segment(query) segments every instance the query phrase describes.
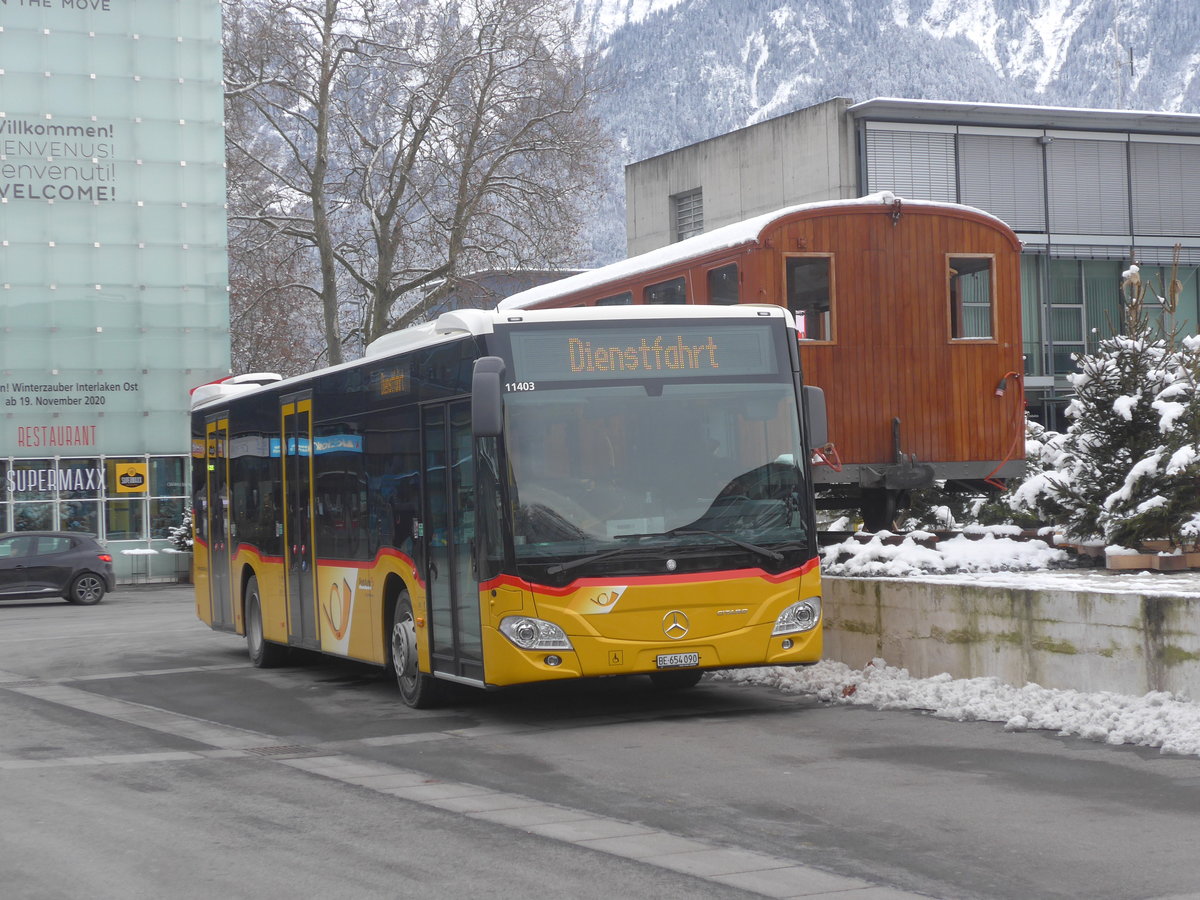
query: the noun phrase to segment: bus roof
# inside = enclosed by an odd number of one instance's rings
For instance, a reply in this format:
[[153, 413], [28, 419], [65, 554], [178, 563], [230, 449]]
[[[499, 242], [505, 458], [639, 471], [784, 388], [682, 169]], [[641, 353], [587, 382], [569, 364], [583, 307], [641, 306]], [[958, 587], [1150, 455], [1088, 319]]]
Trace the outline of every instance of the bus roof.
[[526, 310], [494, 310], [465, 309], [446, 312], [433, 321], [384, 335], [368, 345], [363, 358], [285, 379], [273, 373], [259, 373], [237, 376], [199, 386], [192, 391], [190, 407], [194, 410], [267, 389], [299, 385], [313, 376], [357, 367], [372, 360], [432, 346], [466, 336], [491, 334], [497, 324], [570, 322], [582, 319], [594, 321], [620, 321], [632, 319], [730, 318], [782, 318], [791, 326], [793, 318], [788, 310], [774, 305], [743, 304], [731, 306], [650, 305], [606, 307], [578, 307]]

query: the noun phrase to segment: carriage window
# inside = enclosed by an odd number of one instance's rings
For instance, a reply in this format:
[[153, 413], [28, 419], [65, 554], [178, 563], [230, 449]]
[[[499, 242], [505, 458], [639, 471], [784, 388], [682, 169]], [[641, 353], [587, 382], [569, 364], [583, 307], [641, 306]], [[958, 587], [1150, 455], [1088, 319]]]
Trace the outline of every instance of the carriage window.
[[672, 280], [647, 286], [644, 290], [643, 301], [647, 304], [685, 304], [687, 300], [685, 278], [681, 276]]
[[739, 301], [738, 268], [736, 263], [717, 268], [707, 272], [708, 302], [713, 305], [736, 305]]
[[948, 259], [948, 277], [951, 326], [951, 338], [956, 339], [976, 339], [993, 337], [992, 324], [992, 257], [952, 256]]
[[833, 341], [831, 312], [832, 304], [831, 265], [832, 256], [827, 255], [817, 256], [788, 256], [785, 260], [787, 304], [795, 316], [800, 339], [818, 341]]
[[596, 306], [605, 306], [628, 305], [632, 305], [632, 293], [627, 291], [619, 294], [602, 298], [596, 301]]

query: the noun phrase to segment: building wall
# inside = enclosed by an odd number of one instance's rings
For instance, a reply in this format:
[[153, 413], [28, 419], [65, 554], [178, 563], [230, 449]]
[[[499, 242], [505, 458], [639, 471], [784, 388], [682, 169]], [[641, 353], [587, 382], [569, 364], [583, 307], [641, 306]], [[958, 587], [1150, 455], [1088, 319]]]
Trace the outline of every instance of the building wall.
[[[151, 498], [186, 496], [182, 460], [189, 453], [188, 389], [229, 372], [220, 0], [101, 0], [78, 4], [54, 0], [11, 0], [0, 7], [0, 455], [0, 530], [16, 527], [66, 527], [80, 521], [114, 540], [147, 541], [183, 510], [182, 500], [162, 514]], [[94, 475], [70, 478], [60, 473], [79, 470]], [[79, 503], [88, 515], [70, 515]]]
[[849, 100], [836, 99], [626, 167], [626, 186], [628, 254], [632, 256], [672, 243], [670, 197], [698, 188], [702, 190], [705, 231], [789, 205], [857, 196], [853, 124], [845, 114]]

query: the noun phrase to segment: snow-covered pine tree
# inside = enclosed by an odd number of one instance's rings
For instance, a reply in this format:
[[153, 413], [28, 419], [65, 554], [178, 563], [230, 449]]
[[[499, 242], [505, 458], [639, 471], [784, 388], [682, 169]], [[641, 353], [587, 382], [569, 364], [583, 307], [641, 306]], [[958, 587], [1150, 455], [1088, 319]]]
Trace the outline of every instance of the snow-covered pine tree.
[[193, 517], [192, 510], [185, 510], [179, 526], [169, 528], [168, 538], [173, 548], [180, 551], [189, 551], [193, 549], [193, 537], [192, 533]]
[[1134, 546], [1146, 540], [1169, 539], [1176, 547], [1196, 542], [1195, 521], [1200, 515], [1200, 406], [1197, 400], [1197, 388], [1200, 384], [1200, 337], [1190, 336], [1177, 343], [1170, 339], [1165, 345], [1169, 348], [1155, 379], [1156, 393], [1150, 399], [1149, 408], [1157, 418], [1151, 435], [1157, 442], [1130, 469], [1122, 483], [1116, 486], [1104, 501], [1099, 521], [1107, 540], [1125, 546]]
[[[1113, 516], [1106, 517], [1106, 502], [1118, 487], [1125, 485], [1135, 465], [1152, 456], [1162, 440], [1158, 427], [1160, 416], [1152, 406], [1161, 391], [1173, 384], [1164, 343], [1155, 339], [1145, 315], [1138, 313], [1127, 322], [1127, 332], [1101, 341], [1096, 352], [1078, 359], [1078, 371], [1067, 377], [1076, 392], [1066, 411], [1071, 420], [1057, 474], [1049, 477], [1054, 493], [1068, 515], [1067, 525], [1073, 536], [1086, 540], [1103, 535]], [[1130, 489], [1129, 501], [1143, 502], [1148, 481], [1138, 484], [1136, 478]]]
[[[1048, 432], [1036, 434], [1029, 475], [1009, 496], [1012, 508], [1064, 527], [1070, 536], [1084, 540], [1096, 539], [1132, 547], [1149, 540], [1169, 539], [1176, 544], [1194, 543], [1200, 533], [1200, 400], [1196, 399], [1200, 376], [1200, 337], [1179, 339], [1171, 327], [1172, 316], [1165, 316], [1165, 326], [1153, 327], [1144, 311], [1144, 298], [1148, 285], [1141, 281], [1136, 264], [1124, 273], [1125, 333], [1101, 341], [1096, 352], [1078, 360], [1078, 371], [1068, 377], [1076, 393], [1066, 412], [1073, 421], [1063, 436]], [[1175, 279], [1169, 299], [1159, 298], [1165, 314], [1174, 312]]]

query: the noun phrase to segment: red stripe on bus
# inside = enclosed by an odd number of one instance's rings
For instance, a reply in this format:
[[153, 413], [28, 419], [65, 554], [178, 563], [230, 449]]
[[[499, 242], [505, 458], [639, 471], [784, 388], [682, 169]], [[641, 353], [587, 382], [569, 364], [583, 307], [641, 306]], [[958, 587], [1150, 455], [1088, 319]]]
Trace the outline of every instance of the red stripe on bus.
[[610, 585], [616, 580], [629, 585], [663, 585], [696, 583], [754, 578], [777, 584], [806, 575], [818, 566], [820, 557], [814, 557], [800, 567], [775, 575], [758, 568], [744, 569], [710, 573], [693, 573], [674, 575], [623, 577], [619, 576], [576, 579], [563, 587], [552, 587], [527, 581], [511, 575], [501, 575], [480, 585], [480, 590], [491, 590], [502, 586], [522, 588], [553, 596], [565, 596], [585, 587]]

